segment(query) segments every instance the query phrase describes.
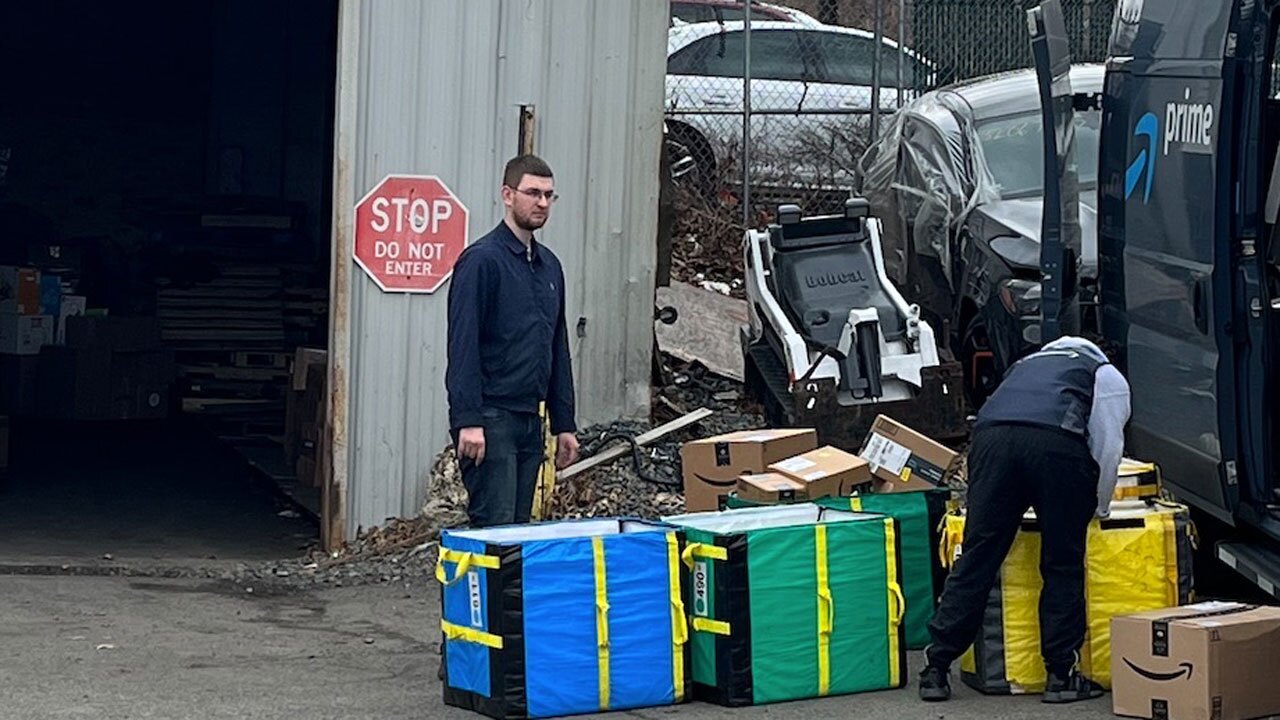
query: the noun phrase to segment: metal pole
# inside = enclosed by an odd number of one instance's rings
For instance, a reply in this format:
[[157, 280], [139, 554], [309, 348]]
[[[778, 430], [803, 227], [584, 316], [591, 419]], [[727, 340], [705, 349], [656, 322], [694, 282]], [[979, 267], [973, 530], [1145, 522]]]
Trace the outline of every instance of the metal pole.
[[743, 126], [742, 172], [742, 201], [743, 223], [744, 227], [750, 227], [751, 210], [749, 174], [750, 174], [751, 102], [751, 26], [752, 4], [751, 0], [744, 0], [744, 30], [743, 35], [744, 45]]
[[882, 0], [875, 0], [874, 13], [874, 37], [875, 47], [872, 62], [872, 95], [870, 133], [869, 143], [874, 143], [879, 136], [879, 115], [881, 84], [880, 74], [881, 70], [881, 50], [883, 42], [883, 27]]
[[906, 0], [898, 0], [898, 51], [897, 84], [898, 88], [897, 97], [897, 108], [902, 108], [904, 101], [905, 62], [907, 46], [906, 35]]

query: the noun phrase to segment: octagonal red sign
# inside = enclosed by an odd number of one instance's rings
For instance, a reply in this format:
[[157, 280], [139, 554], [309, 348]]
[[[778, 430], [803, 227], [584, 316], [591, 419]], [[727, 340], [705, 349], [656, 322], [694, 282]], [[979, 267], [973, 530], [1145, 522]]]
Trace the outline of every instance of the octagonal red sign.
[[355, 219], [354, 260], [385, 292], [435, 292], [451, 276], [455, 263], [468, 242], [468, 210], [440, 179], [434, 176], [388, 175], [356, 205]]

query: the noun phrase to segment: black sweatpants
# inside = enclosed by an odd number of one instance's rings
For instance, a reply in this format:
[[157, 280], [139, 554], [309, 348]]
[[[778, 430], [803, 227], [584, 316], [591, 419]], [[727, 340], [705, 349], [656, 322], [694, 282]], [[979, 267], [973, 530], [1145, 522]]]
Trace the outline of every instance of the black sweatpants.
[[1044, 582], [1039, 604], [1042, 655], [1049, 670], [1063, 675], [1076, 661], [1076, 653], [1084, 641], [1086, 623], [1084, 596], [1086, 533], [1097, 506], [1098, 467], [1091, 455], [1086, 441], [1061, 431], [1028, 426], [998, 425], [978, 429], [969, 452], [968, 481], [968, 505], [962, 553], [947, 579], [938, 608], [929, 626], [933, 642], [926, 651], [929, 664], [948, 668], [975, 640], [997, 572], [1009, 551], [1028, 506], [1035, 509], [1041, 530], [1040, 572]]

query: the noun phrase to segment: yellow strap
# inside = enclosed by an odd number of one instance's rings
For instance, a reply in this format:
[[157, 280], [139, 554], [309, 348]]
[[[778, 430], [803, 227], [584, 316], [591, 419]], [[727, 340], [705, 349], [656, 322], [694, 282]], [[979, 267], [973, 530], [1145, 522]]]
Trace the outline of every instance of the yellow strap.
[[539, 406], [540, 425], [542, 430], [544, 447], [543, 460], [539, 468], [535, 489], [534, 499], [531, 510], [531, 519], [536, 521], [548, 517], [551, 509], [551, 500], [555, 487], [556, 475], [555, 460], [558, 448], [558, 440], [550, 433], [549, 415], [546, 409], [546, 405], [543, 401]]
[[830, 640], [834, 624], [834, 603], [829, 586], [827, 559], [827, 538], [825, 525], [815, 525], [815, 529], [817, 591], [818, 599], [818, 645], [819, 695], [824, 696], [829, 693], [830, 675]]
[[699, 617], [694, 617], [691, 624], [694, 632], [705, 632], [713, 634], [727, 636], [731, 634], [731, 627], [728, 622]]
[[1160, 513], [1147, 517], [1147, 522], [1162, 522], [1165, 544], [1165, 569], [1168, 582], [1166, 590], [1166, 600], [1168, 606], [1176, 606], [1180, 603], [1179, 590], [1178, 551], [1176, 524], [1173, 513]]
[[714, 545], [699, 543], [692, 543], [687, 545], [682, 555], [682, 559], [684, 563], [688, 568], [693, 569], [695, 558], [708, 558], [723, 561], [727, 561], [728, 557], [727, 549]]
[[861, 512], [863, 508], [861, 498], [856, 496], [850, 498], [850, 507], [851, 511], [856, 512]]
[[944, 516], [938, 527], [940, 535], [938, 552], [941, 565], [949, 570], [954, 564], [956, 549], [962, 546], [963, 538], [963, 525], [964, 521], [962, 516], [949, 514]]
[[895, 525], [893, 518], [884, 518], [886, 570], [888, 582], [889, 604], [890, 609], [888, 623], [889, 651], [890, 687], [898, 687], [900, 680], [899, 651], [899, 629], [905, 609], [897, 564], [897, 549]]
[[[487, 569], [498, 569], [500, 565], [499, 557], [441, 548], [436, 567], [436, 577], [439, 582], [445, 585], [452, 585], [464, 576], [472, 566]], [[454, 577], [449, 579], [444, 566], [446, 562], [456, 564]]]
[[1157, 494], [1159, 489], [1157, 485], [1151, 484], [1117, 487], [1113, 491], [1114, 499], [1130, 499], [1153, 495]]
[[503, 637], [476, 629], [458, 625], [442, 620], [441, 627], [447, 640], [476, 643], [490, 648], [503, 649]]
[[610, 695], [609, 677], [609, 635], [606, 568], [603, 538], [598, 536], [592, 538], [594, 565], [596, 616], [598, 653], [599, 706], [601, 710], [608, 710]]
[[900, 626], [905, 615], [905, 609], [906, 601], [900, 584], [896, 582], [891, 581], [888, 586], [891, 598], [894, 602], [891, 608], [891, 621]]
[[673, 531], [666, 534], [668, 553], [668, 573], [671, 610], [671, 617], [674, 698], [676, 703], [682, 702], [685, 694], [684, 663], [683, 645], [688, 641], [688, 630], [685, 613], [685, 608], [682, 599], [680, 582], [681, 574], [678, 538]]

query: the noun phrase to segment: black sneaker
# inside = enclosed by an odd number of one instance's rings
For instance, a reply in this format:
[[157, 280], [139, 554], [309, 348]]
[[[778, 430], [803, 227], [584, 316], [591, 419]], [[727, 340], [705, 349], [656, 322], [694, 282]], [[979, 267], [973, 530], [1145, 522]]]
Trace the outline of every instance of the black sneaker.
[[937, 702], [949, 700], [951, 696], [951, 687], [949, 683], [948, 671], [932, 666], [928, 666], [920, 673], [919, 684], [919, 695], [922, 700], [930, 702]]
[[1104, 689], [1098, 684], [1080, 674], [1078, 670], [1073, 669], [1066, 677], [1051, 673], [1049, 675], [1042, 701], [1046, 703], [1057, 704], [1067, 703], [1098, 698], [1104, 694]]

